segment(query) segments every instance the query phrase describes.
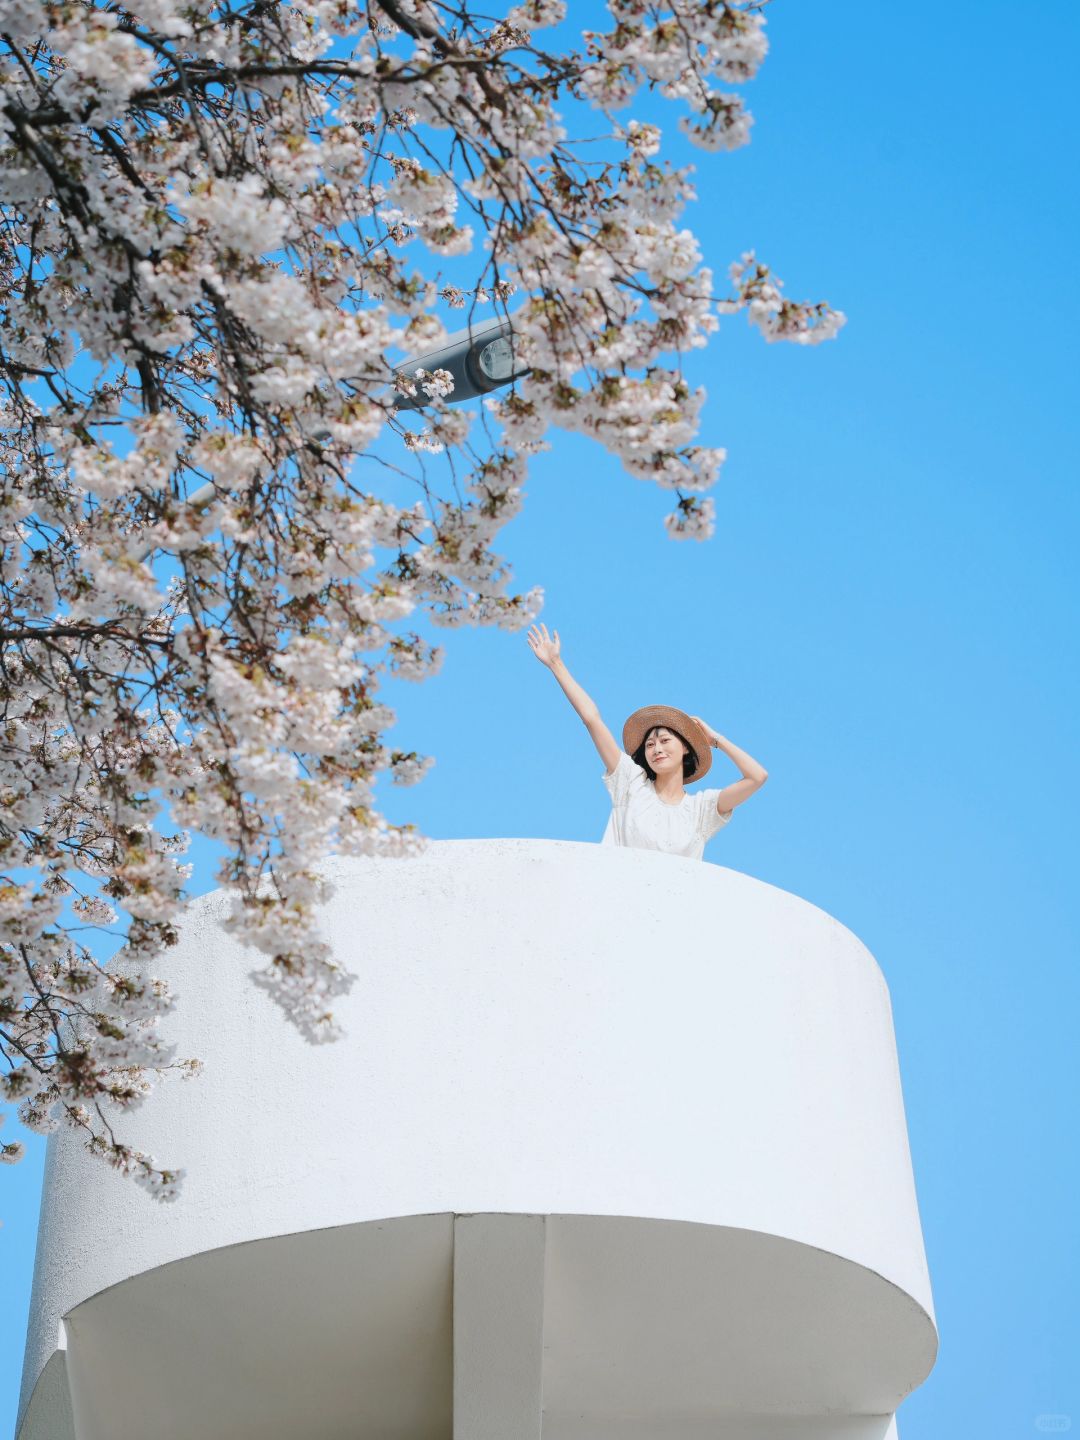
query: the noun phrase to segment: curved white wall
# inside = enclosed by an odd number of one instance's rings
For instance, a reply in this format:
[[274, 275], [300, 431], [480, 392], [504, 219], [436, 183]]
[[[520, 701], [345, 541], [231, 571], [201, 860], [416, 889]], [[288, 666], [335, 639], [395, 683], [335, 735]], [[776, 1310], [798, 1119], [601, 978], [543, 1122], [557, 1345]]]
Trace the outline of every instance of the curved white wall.
[[51, 1141], [23, 1400], [56, 1346], [60, 1318], [103, 1290], [172, 1261], [253, 1240], [400, 1217], [484, 1213], [674, 1221], [796, 1242], [871, 1276], [911, 1350], [909, 1388], [921, 1380], [933, 1357], [932, 1305], [914, 1191], [887, 989], [874, 959], [854, 934], [806, 901], [730, 870], [650, 853], [554, 841], [439, 842], [416, 861], [331, 861], [336, 888], [324, 921], [336, 951], [361, 977], [340, 1011], [349, 1034], [336, 1045], [308, 1047], [247, 978], [255, 958], [220, 933], [221, 895], [195, 902], [166, 972], [180, 995], [174, 1033], [207, 1063], [201, 1080], [166, 1084], [124, 1126], [133, 1143], [190, 1171], [181, 1201], [162, 1208], [83, 1153], [74, 1135]]

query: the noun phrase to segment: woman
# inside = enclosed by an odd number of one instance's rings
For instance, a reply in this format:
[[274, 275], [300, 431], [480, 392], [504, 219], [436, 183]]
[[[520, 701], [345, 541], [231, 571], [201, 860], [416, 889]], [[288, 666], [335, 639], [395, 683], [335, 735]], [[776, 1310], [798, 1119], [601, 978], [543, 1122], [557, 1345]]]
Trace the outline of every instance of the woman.
[[[667, 706], [648, 706], [633, 713], [624, 724], [622, 750], [604, 724], [596, 705], [571, 675], [561, 658], [559, 632], [550, 637], [545, 626], [533, 625], [527, 637], [534, 654], [552, 672], [589, 733], [606, 767], [604, 783], [612, 799], [612, 810], [602, 843], [657, 850], [701, 860], [706, 841], [729, 821], [735, 808], [764, 785], [768, 773], [759, 763], [696, 717]], [[710, 746], [723, 750], [741, 770], [743, 778], [723, 788], [688, 794], [684, 784], [703, 777], [711, 766]]]

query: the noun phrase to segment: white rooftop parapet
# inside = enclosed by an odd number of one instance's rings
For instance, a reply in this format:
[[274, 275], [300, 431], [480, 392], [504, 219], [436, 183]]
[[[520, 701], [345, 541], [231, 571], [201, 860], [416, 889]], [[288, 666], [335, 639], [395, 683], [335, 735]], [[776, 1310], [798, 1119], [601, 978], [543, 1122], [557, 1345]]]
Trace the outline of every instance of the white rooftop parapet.
[[164, 972], [180, 995], [173, 1035], [207, 1064], [199, 1081], [164, 1084], [123, 1129], [142, 1148], [190, 1172], [180, 1201], [164, 1207], [87, 1155], [70, 1132], [50, 1141], [19, 1440], [356, 1440], [887, 1440], [898, 1403], [928, 1375], [937, 1349], [886, 986], [870, 952], [836, 920], [797, 897], [728, 869], [648, 852], [562, 842], [506, 840], [435, 843], [420, 860], [330, 862], [337, 889], [324, 918], [335, 952], [360, 978], [340, 1010], [348, 1038], [311, 1048], [246, 976], [258, 960], [220, 932], [221, 894], [195, 902]]

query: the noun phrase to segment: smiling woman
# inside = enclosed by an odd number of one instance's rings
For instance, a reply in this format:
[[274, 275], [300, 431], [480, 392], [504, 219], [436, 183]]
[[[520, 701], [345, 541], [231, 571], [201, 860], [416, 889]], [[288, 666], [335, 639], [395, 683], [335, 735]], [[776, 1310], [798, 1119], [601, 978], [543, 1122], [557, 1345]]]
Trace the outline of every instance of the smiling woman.
[[[612, 809], [602, 843], [664, 852], [702, 860], [705, 843], [730, 820], [734, 809], [761, 788], [768, 777], [765, 768], [699, 718], [669, 706], [646, 706], [634, 712], [624, 724], [621, 749], [604, 723], [596, 704], [570, 674], [562, 659], [558, 630], [551, 636], [544, 625], [532, 626], [527, 637], [534, 654], [552, 672], [587, 729], [606, 767], [603, 781], [611, 797]], [[740, 769], [743, 778], [723, 788], [687, 793], [685, 784], [704, 777], [711, 766], [711, 748], [722, 749]]]

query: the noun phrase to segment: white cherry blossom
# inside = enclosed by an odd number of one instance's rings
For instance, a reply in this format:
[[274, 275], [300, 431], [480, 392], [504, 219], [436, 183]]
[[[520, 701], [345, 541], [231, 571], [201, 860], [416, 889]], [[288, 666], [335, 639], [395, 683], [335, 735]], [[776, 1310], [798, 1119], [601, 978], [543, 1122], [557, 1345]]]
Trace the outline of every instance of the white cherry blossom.
[[[0, 42], [0, 184], [5, 262], [0, 274], [0, 634], [0, 1092], [33, 1130], [74, 1125], [93, 1151], [163, 1201], [176, 1196], [183, 1171], [135, 1148], [138, 1109], [160, 1076], [196, 1074], [198, 1061], [174, 1055], [158, 1032], [174, 999], [155, 973], [184, 913], [187, 831], [218, 841], [232, 908], [226, 925], [253, 948], [257, 981], [313, 1042], [336, 1037], [335, 1001], [352, 985], [317, 929], [328, 853], [409, 857], [423, 838], [379, 814], [377, 783], [417, 784], [434, 762], [388, 741], [396, 716], [381, 692], [386, 679], [424, 680], [444, 661], [428, 627], [527, 626], [542, 608], [542, 588], [516, 593], [498, 535], [522, 507], [529, 460], [559, 428], [592, 436], [633, 476], [674, 492], [671, 538], [705, 540], [715, 528], [714, 486], [725, 452], [698, 442], [705, 395], [684, 379], [681, 357], [710, 343], [723, 315], [742, 310], [767, 339], [812, 344], [835, 336], [844, 317], [826, 305], [795, 303], [751, 252], [731, 268], [732, 294], [720, 300], [685, 212], [696, 196], [691, 171], [665, 161], [662, 125], [626, 112], [652, 90], [704, 152], [746, 144], [752, 122], [740, 89], [766, 57], [764, 8], [753, 0], [609, 0], [605, 27], [575, 37], [565, 0], [521, 0], [501, 18], [421, 0], [300, 0], [270, 4], [208, 0], [9, 0]], [[480, 406], [457, 407], [452, 372], [429, 360], [455, 325], [510, 313], [518, 380]]]

